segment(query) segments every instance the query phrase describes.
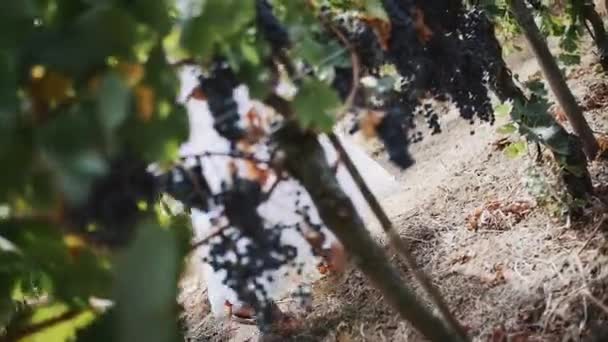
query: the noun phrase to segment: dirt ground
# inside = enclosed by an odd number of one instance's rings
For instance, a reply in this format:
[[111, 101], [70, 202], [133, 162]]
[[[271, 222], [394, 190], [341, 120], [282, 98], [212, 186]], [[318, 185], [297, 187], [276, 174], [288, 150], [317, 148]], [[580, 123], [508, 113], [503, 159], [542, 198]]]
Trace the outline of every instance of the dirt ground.
[[[535, 164], [534, 147], [528, 155], [512, 161], [494, 144], [501, 136], [495, 131], [502, 124], [472, 126], [452, 113], [443, 118], [444, 133], [426, 139], [412, 148], [417, 164], [405, 173], [393, 168], [380, 156], [381, 161], [399, 180], [401, 187], [393, 195], [381, 201], [401, 234], [410, 244], [420, 267], [429, 274], [461, 322], [476, 341], [608, 341], [608, 270], [607, 266], [608, 207], [600, 200], [608, 188], [608, 162], [594, 162], [590, 168], [598, 194], [576, 218], [559, 212], [559, 201], [540, 201], [530, 193], [532, 181], [531, 170], [538, 170], [553, 182], [548, 159], [540, 166]], [[360, 272], [351, 268], [342, 279], [324, 279], [314, 285], [314, 310], [305, 317], [305, 327], [292, 341], [418, 341], [422, 338], [389, 308], [378, 291], [372, 288]], [[197, 273], [191, 270], [184, 277], [179, 301], [184, 307], [184, 318], [188, 341], [257, 341], [255, 327], [218, 322], [210, 317], [204, 289]], [[608, 118], [604, 113], [608, 107], [608, 88], [604, 76], [595, 72], [597, 65], [590, 49], [582, 64], [568, 73], [570, 84], [586, 111], [585, 115], [598, 135], [608, 131]], [[523, 52], [508, 58], [514, 70], [524, 78], [538, 70], [535, 61]], [[404, 267], [389, 249], [393, 260], [403, 272], [404, 278], [416, 288]], [[542, 187], [549, 196], [560, 197], [550, 185]]]

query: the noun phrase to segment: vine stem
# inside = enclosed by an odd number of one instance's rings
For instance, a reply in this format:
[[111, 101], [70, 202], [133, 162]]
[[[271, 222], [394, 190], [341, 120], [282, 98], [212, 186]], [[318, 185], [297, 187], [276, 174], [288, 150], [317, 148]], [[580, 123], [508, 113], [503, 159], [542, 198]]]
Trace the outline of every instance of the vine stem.
[[352, 81], [352, 85], [348, 96], [345, 101], [343, 109], [337, 117], [336, 119], [339, 120], [351, 109], [354, 103], [356, 95], [360, 85], [360, 61], [359, 57], [351, 43], [347, 39], [342, 32], [334, 26], [330, 24], [326, 24], [330, 29], [338, 38], [350, 52], [351, 57], [352, 73], [353, 77]]
[[338, 152], [342, 161], [365, 199], [376, 216], [393, 247], [403, 259], [413, 276], [427, 294], [431, 301], [438, 309], [442, 317], [448, 324], [450, 329], [456, 333], [464, 340], [468, 340], [468, 336], [466, 332], [452, 313], [439, 291], [433, 284], [429, 277], [416, 265], [415, 259], [410, 252], [409, 244], [400, 236], [394, 228], [392, 222], [366, 183], [342, 144], [338, 136], [331, 132], [328, 136], [333, 146]]
[[[394, 228], [392, 222], [366, 183], [351, 159], [337, 135], [331, 131], [328, 135], [330, 141], [353, 179], [359, 190], [377, 218], [393, 246], [401, 256], [414, 276], [433, 303], [438, 309], [443, 319], [447, 322], [449, 329], [458, 335], [462, 340], [467, 341], [469, 336], [452, 313], [438, 290], [427, 275], [417, 267], [415, 259], [410, 252], [410, 249], [407, 242], [401, 238]], [[353, 75], [352, 84], [349, 94], [345, 101], [343, 111], [338, 114], [337, 120], [344, 116], [348, 110], [352, 107], [358, 90], [360, 85], [360, 60], [353, 46], [339, 29], [323, 20], [322, 21], [338, 38], [341, 42], [351, 53], [352, 75]]]
[[355, 264], [370, 281], [382, 294], [384, 298], [402, 318], [410, 322], [414, 328], [431, 341], [444, 342], [459, 342], [468, 341], [447, 326], [444, 320], [433, 313], [409, 286], [403, 280], [398, 269], [390, 262], [384, 250], [372, 237], [348, 195], [343, 191], [326, 159], [325, 153], [318, 140], [318, 136], [312, 132], [302, 131], [297, 122], [289, 121], [273, 135], [286, 156], [284, 162], [285, 168], [309, 193], [324, 223], [342, 243]]
[[228, 228], [231, 226], [227, 225], [216, 229], [207, 236], [199, 241], [191, 245], [189, 249], [189, 253], [193, 252], [197, 249], [210, 242], [211, 239], [220, 235]]
[[538, 28], [530, 11], [523, 0], [509, 0], [508, 3], [512, 13], [522, 30], [526, 38], [531, 49], [534, 53], [538, 61], [544, 75], [559, 104], [563, 108], [564, 112], [574, 131], [579, 137], [582, 143], [586, 155], [589, 160], [594, 160], [597, 156], [599, 149], [598, 143], [582, 113], [582, 111], [574, 96], [570, 90], [564, 77], [549, 49], [545, 40]]

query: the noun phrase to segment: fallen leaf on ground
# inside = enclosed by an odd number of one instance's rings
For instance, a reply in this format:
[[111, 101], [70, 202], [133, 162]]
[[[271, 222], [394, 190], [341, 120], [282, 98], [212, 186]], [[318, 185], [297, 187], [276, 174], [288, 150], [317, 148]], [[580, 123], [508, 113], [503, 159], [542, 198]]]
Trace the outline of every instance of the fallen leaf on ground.
[[481, 282], [485, 283], [491, 287], [495, 287], [506, 283], [507, 282], [507, 278], [505, 275], [505, 268], [503, 264], [499, 263], [499, 264], [494, 265], [491, 276], [485, 277]]
[[471, 251], [468, 252], [452, 260], [451, 264], [454, 265], [458, 264], [462, 265], [469, 262], [472, 259], [476, 256], [476, 253]]
[[476, 231], [481, 228], [502, 230], [507, 229], [510, 224], [519, 222], [529, 214], [535, 206], [533, 202], [525, 200], [504, 201], [496, 200], [488, 202], [481, 206], [474, 209], [472, 213], [468, 215], [466, 219], [469, 229]]

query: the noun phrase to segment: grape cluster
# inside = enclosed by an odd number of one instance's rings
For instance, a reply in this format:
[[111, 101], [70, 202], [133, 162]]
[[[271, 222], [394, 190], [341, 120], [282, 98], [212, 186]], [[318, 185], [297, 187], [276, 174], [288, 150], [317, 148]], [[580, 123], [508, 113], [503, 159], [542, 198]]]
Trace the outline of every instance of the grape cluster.
[[174, 167], [168, 172], [157, 175], [156, 178], [157, 189], [161, 192], [166, 193], [183, 204], [186, 209], [195, 208], [205, 211], [209, 209], [210, 203], [213, 199], [212, 191], [203, 174], [203, 156], [196, 156], [193, 164], [189, 167], [185, 164], [186, 160], [182, 158], [182, 163]]
[[[441, 114], [427, 101], [450, 102], [458, 108], [462, 118], [473, 122], [477, 120], [494, 123], [493, 109], [487, 87], [495, 82], [498, 74], [500, 50], [492, 45], [492, 26], [480, 10], [466, 8], [462, 1], [382, 0], [383, 5], [390, 20], [391, 28], [387, 49], [383, 51], [380, 39], [368, 22], [356, 17], [337, 16], [334, 21], [348, 38], [351, 45], [359, 56], [364, 73], [380, 79], [379, 65], [394, 65], [402, 79], [399, 89], [373, 95], [377, 103], [370, 103], [369, 98], [355, 103], [359, 107], [378, 109], [386, 114], [376, 130], [380, 139], [384, 144], [391, 160], [403, 168], [412, 165], [407, 150], [409, 144], [421, 141], [423, 134], [419, 131], [409, 134], [415, 127], [414, 117], [421, 114], [425, 119], [431, 134], [441, 133]], [[347, 88], [353, 83], [346, 81], [347, 71], [337, 70], [333, 85], [343, 97]], [[487, 47], [487, 51], [480, 53], [480, 45]]]
[[504, 75], [504, 72], [508, 70], [502, 56], [502, 49], [495, 35], [493, 24], [485, 13], [479, 9], [472, 9], [465, 14], [462, 18], [461, 30], [466, 37], [470, 38], [463, 43], [463, 49], [476, 56], [476, 60], [481, 63], [483, 68], [487, 73], [487, 82], [493, 91], [495, 91], [499, 98], [505, 98], [510, 96], [502, 93], [503, 89], [498, 85], [502, 76], [506, 76], [510, 79], [511, 75]]
[[291, 44], [287, 30], [283, 26], [276, 17], [273, 12], [273, 8], [267, 0], [256, 0], [256, 21], [257, 27], [264, 39], [268, 41], [274, 53], [279, 53], [290, 46]]
[[237, 104], [233, 97], [233, 91], [238, 85], [238, 80], [227, 62], [223, 57], [216, 57], [210, 67], [207, 75], [201, 75], [199, 78], [201, 89], [205, 95], [211, 112], [214, 117], [214, 127], [219, 134], [232, 142], [236, 142], [244, 136], [244, 129], [238, 125], [240, 120]]
[[360, 20], [351, 16], [341, 16], [335, 19], [341, 31], [352, 45], [352, 47], [357, 53], [363, 67], [368, 71], [372, 73], [376, 72], [385, 62], [385, 55], [378, 36], [371, 26], [362, 24]]
[[[386, 0], [384, 3], [393, 24], [390, 58], [403, 76], [413, 80], [405, 87], [404, 96], [415, 100], [425, 95], [435, 97], [442, 95], [447, 96], [456, 104], [462, 117], [472, 122], [476, 117], [483, 121], [493, 121], [493, 112], [487, 88], [484, 65], [477, 57], [476, 51], [469, 48], [476, 37], [463, 30], [463, 26], [468, 20], [467, 12], [460, 1], [402, 1]], [[420, 25], [425, 25], [425, 29], [433, 33], [426, 41], [422, 41], [420, 35]], [[423, 13], [414, 16], [407, 13]]]
[[113, 247], [120, 247], [128, 243], [133, 235], [135, 226], [142, 213], [138, 206], [139, 202], [150, 203], [155, 200], [158, 193], [154, 176], [147, 172], [147, 165], [144, 161], [126, 154], [117, 158], [110, 163], [110, 172], [95, 181], [87, 199], [82, 204], [68, 206], [66, 217], [69, 225], [78, 233], [85, 237], [93, 243]]

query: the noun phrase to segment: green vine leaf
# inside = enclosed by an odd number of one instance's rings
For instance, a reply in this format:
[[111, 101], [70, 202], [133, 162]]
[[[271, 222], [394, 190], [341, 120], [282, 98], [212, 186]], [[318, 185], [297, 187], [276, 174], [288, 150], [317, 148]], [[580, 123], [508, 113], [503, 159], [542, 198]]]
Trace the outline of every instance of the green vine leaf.
[[568, 66], [576, 65], [580, 64], [581, 60], [581, 58], [579, 54], [571, 53], [562, 53], [558, 55], [558, 57], [559, 61], [565, 65]]
[[507, 117], [511, 112], [513, 108], [513, 106], [509, 103], [502, 103], [494, 108], [495, 116], [500, 117]]
[[338, 108], [340, 101], [336, 92], [328, 85], [318, 80], [307, 78], [303, 82], [293, 102], [298, 115], [297, 116], [302, 127], [328, 132], [331, 130], [335, 121], [334, 111]]
[[497, 131], [500, 134], [509, 135], [514, 133], [517, 132], [517, 128], [516, 124], [512, 123], [508, 123], [498, 128]]
[[512, 143], [504, 149], [504, 152], [506, 156], [510, 159], [516, 159], [526, 154], [527, 150], [528, 147], [527, 142], [522, 140], [517, 142]]

